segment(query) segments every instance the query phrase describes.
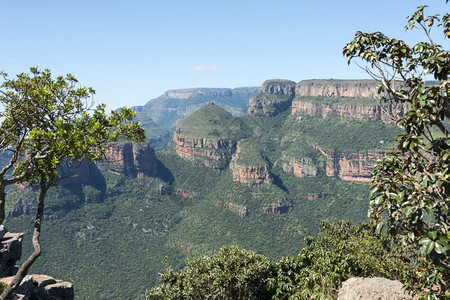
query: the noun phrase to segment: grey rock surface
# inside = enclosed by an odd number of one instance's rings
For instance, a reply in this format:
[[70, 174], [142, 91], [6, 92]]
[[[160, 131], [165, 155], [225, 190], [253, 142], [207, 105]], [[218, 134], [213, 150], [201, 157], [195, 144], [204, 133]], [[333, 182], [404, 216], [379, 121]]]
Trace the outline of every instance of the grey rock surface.
[[367, 278], [353, 277], [343, 282], [338, 295], [338, 300], [369, 300], [367, 299], [376, 300], [413, 300], [414, 298], [403, 290], [403, 285], [401, 282], [382, 278]]

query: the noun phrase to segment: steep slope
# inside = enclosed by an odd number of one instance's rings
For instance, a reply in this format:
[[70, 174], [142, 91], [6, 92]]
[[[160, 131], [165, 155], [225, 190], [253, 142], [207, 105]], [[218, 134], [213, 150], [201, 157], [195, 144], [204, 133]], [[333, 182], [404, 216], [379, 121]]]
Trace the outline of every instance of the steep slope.
[[210, 102], [189, 117], [178, 124], [175, 130], [174, 136], [174, 140], [176, 144], [176, 151], [179, 156], [183, 158], [214, 169], [221, 170], [227, 166], [236, 147], [236, 143], [239, 138], [248, 133], [245, 133], [245, 128], [241, 127], [232, 115], [222, 108]]
[[298, 83], [295, 88], [295, 98], [292, 103], [292, 115], [303, 114], [311, 116], [326, 118], [341, 117], [358, 119], [362, 120], [367, 119], [371, 119], [380, 120], [385, 123], [393, 123], [393, 116], [402, 116], [404, 112], [402, 107], [398, 107], [391, 104], [379, 105], [378, 100], [380, 96], [378, 93], [378, 83], [373, 80], [306, 80]]
[[111, 143], [106, 146], [106, 162], [97, 163], [102, 171], [129, 176], [138, 177], [152, 177], [156, 175], [157, 171], [157, 162], [154, 149], [150, 143], [143, 144], [127, 143]]
[[272, 180], [269, 169], [269, 165], [263, 156], [261, 146], [254, 139], [243, 139], [238, 142], [236, 151], [233, 156], [230, 165], [230, 169], [233, 175], [233, 180], [254, 188], [272, 184]]
[[248, 114], [254, 116], [268, 116], [268, 117], [276, 115], [290, 108], [292, 100], [295, 95], [295, 82], [287, 80], [277, 79], [275, 80], [269, 80], [265, 81], [259, 90], [258, 93], [250, 97], [249, 102]]

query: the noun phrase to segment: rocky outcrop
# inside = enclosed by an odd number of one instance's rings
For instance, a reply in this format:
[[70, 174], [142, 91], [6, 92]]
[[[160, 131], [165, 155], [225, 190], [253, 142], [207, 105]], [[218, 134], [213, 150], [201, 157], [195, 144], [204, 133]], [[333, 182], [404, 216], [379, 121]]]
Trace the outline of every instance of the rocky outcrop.
[[[63, 300], [67, 300], [74, 299], [74, 292], [72, 283], [54, 279], [55, 278], [45, 275], [26, 275], [15, 292], [14, 299], [40, 299]], [[2, 225], [0, 225], [0, 282], [7, 285], [11, 282], [18, 270], [16, 262], [20, 260], [22, 255], [22, 247], [23, 233], [11, 233]]]
[[402, 108], [395, 106], [391, 104], [382, 106], [377, 104], [370, 105], [360, 104], [350, 104], [328, 103], [324, 100], [323, 102], [313, 102], [310, 100], [299, 97], [293, 100], [292, 105], [292, 116], [301, 113], [310, 116], [326, 118], [340, 117], [357, 119], [361, 120], [370, 119], [376, 119], [388, 124], [394, 122], [393, 116], [403, 116], [404, 112]]
[[292, 208], [293, 207], [291, 203], [287, 202], [281, 202], [280, 200], [280, 202], [272, 204], [270, 204], [264, 208], [264, 213], [269, 214], [281, 215], [282, 214], [288, 213]]
[[[59, 280], [47, 275], [36, 274], [32, 274], [24, 277], [24, 278], [14, 293], [14, 299], [28, 300], [35, 299], [62, 300], [70, 300], [74, 299], [74, 291], [73, 284], [70, 282]], [[13, 276], [8, 277], [0, 278], [0, 282], [5, 284], [9, 284], [12, 280]]]
[[414, 299], [412, 296], [404, 291], [402, 282], [381, 278], [367, 278], [353, 277], [343, 282], [338, 295], [338, 300], [364, 300], [368, 299], [391, 300], [410, 300]]
[[249, 102], [248, 114], [255, 116], [274, 116], [290, 108], [292, 100], [295, 95], [295, 82], [287, 80], [266, 80], [263, 84], [257, 94], [250, 97]]
[[103, 163], [99, 163], [100, 168], [105, 171], [111, 173], [135, 177], [152, 177], [156, 175], [157, 171], [157, 162], [155, 153], [150, 143], [143, 144], [127, 143], [113, 143], [106, 145], [106, 152], [107, 164]]
[[354, 98], [380, 98], [378, 91], [379, 82], [373, 80], [305, 80], [300, 82], [296, 85], [295, 92], [296, 96], [315, 97], [320, 97], [341, 98], [345, 97]]
[[298, 158], [300, 159], [284, 156], [284, 161], [285, 161], [282, 165], [283, 171], [287, 173], [295, 176], [300, 178], [305, 177], [316, 177], [318, 173], [318, 168], [310, 158]]
[[176, 153], [182, 158], [187, 160], [194, 161], [198, 164], [214, 169], [219, 170], [225, 169], [228, 164], [231, 154], [235, 147], [235, 142], [219, 139], [195, 138], [182, 136], [180, 131], [175, 131], [174, 138], [176, 146]]
[[232, 172], [233, 176], [233, 180], [241, 183], [253, 188], [262, 187], [260, 186], [271, 184], [272, 180], [267, 166], [257, 166], [259, 167], [251, 166], [244, 166], [233, 164], [230, 168]]
[[265, 185], [269, 185], [273, 182], [270, 172], [269, 167], [266, 161], [261, 157], [259, 153], [254, 153], [257, 159], [253, 160], [243, 163], [241, 156], [246, 155], [242, 152], [249, 149], [243, 148], [241, 141], [237, 145], [236, 151], [232, 158], [230, 165], [230, 169], [232, 173], [233, 180], [241, 183], [253, 188], [257, 188]]
[[0, 225], [0, 275], [1, 277], [14, 275], [17, 271], [16, 262], [21, 259], [22, 251], [22, 247], [23, 233], [11, 233], [3, 226], [5, 225]]
[[[402, 116], [404, 112], [403, 108], [388, 104], [381, 106], [371, 99], [378, 99], [382, 98], [378, 92], [379, 83], [374, 80], [306, 80], [298, 83], [295, 89], [295, 98], [292, 103], [292, 115], [299, 113], [305, 114], [311, 116], [326, 118], [339, 117], [361, 119], [377, 119], [381, 120], [385, 123], [393, 123], [394, 121], [391, 116]], [[361, 103], [351, 103], [351, 101], [336, 101], [336, 98], [348, 99], [365, 98], [368, 100]], [[314, 100], [310, 97], [317, 97]]]
[[242, 218], [246, 218], [248, 216], [249, 212], [249, 211], [246, 206], [238, 205], [230, 202], [229, 204], [228, 202], [228, 209], [232, 212], [236, 213], [237, 214]]
[[361, 152], [343, 151], [337, 150], [329, 151], [319, 146], [314, 147], [327, 157], [327, 161], [325, 165], [325, 172], [327, 176], [339, 178], [345, 181], [370, 182], [370, 174], [377, 160], [381, 159], [385, 156], [384, 152], [371, 151]]

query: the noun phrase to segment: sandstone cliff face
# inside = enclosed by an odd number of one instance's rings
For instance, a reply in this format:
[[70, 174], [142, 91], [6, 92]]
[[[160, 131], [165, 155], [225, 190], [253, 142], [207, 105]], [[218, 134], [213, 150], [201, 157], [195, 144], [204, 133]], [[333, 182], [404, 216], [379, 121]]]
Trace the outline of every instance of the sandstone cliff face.
[[310, 158], [302, 158], [298, 159], [284, 156], [283, 158], [288, 161], [283, 163], [282, 167], [284, 172], [288, 173], [300, 178], [303, 177], [316, 177], [318, 173], [318, 168]]
[[137, 177], [151, 177], [156, 175], [157, 169], [157, 162], [155, 153], [150, 143], [139, 145], [131, 143], [119, 144], [114, 143], [106, 145], [106, 157], [109, 164], [100, 163], [102, 169], [108, 172], [116, 174]]
[[339, 178], [342, 180], [346, 181], [369, 182], [372, 169], [378, 159], [382, 159], [386, 154], [383, 152], [366, 152], [362, 153], [356, 152], [335, 150], [333, 151], [327, 151], [319, 146], [315, 146], [320, 151], [327, 157], [327, 161], [325, 165], [325, 172], [327, 176]]
[[242, 153], [243, 149], [238, 143], [237, 149], [235, 153], [232, 158], [230, 165], [230, 169], [233, 176], [233, 180], [239, 182], [248, 186], [254, 188], [260, 187], [264, 185], [268, 185], [272, 183], [272, 179], [270, 173], [269, 168], [267, 164], [261, 165], [244, 165], [239, 163], [239, 158]]
[[370, 104], [334, 103], [337, 101], [329, 101], [325, 100], [314, 102], [304, 98], [307, 97], [340, 98], [373, 98], [377, 99], [381, 98], [378, 92], [378, 82], [371, 80], [306, 80], [298, 83], [295, 89], [295, 98], [292, 103], [292, 114], [301, 113], [311, 116], [326, 118], [339, 117], [361, 119], [377, 119], [381, 120], [385, 123], [394, 123], [390, 115], [395, 115], [402, 116], [404, 113], [403, 109], [397, 107], [389, 104], [384, 105]]
[[249, 102], [248, 114], [258, 116], [273, 116], [288, 109], [295, 95], [295, 82], [286, 80], [268, 80], [264, 82], [259, 91], [256, 95], [250, 97]]
[[380, 98], [378, 92], [378, 83], [373, 80], [305, 80], [300, 82], [296, 85], [295, 92], [296, 96], [325, 97], [339, 98], [343, 97], [360, 98]]
[[181, 158], [192, 161], [204, 166], [218, 170], [223, 170], [228, 165], [228, 161], [231, 154], [235, 147], [235, 142], [226, 140], [186, 137], [182, 136], [179, 131], [175, 131], [174, 138], [176, 145], [176, 152]]
[[253, 188], [262, 187], [260, 186], [271, 184], [272, 180], [267, 166], [261, 166], [257, 167], [253, 166], [242, 166], [234, 164], [229, 165], [233, 175], [233, 180], [241, 183]]
[[264, 208], [264, 213], [268, 214], [272, 214], [279, 215], [287, 213], [292, 209], [292, 204], [287, 202], [279, 202], [277, 203], [271, 204]]
[[302, 113], [310, 116], [326, 118], [339, 117], [359, 119], [361, 120], [366, 119], [377, 119], [381, 120], [385, 123], [393, 123], [394, 121], [391, 117], [391, 115], [396, 115], [403, 116], [403, 110], [390, 104], [381, 106], [379, 105], [367, 105], [345, 104], [327, 103], [325, 102], [321, 103], [313, 102], [299, 98], [295, 98], [292, 103], [292, 115], [296, 115], [298, 113]]

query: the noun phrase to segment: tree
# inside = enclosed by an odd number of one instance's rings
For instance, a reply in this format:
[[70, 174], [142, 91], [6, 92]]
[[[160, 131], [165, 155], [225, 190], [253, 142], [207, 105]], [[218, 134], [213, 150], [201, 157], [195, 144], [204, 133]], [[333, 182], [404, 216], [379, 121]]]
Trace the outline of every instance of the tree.
[[[450, 115], [449, 88], [450, 55], [448, 51], [433, 41], [431, 30], [438, 27], [443, 28], [444, 38], [450, 38], [450, 16], [447, 12], [442, 18], [438, 15], [425, 16], [424, 11], [427, 6], [419, 6], [415, 12], [407, 18], [406, 30], [420, 29], [425, 36], [425, 41], [410, 46], [404, 41], [390, 38], [380, 32], [370, 33], [357, 32], [354, 39], [344, 47], [343, 53], [348, 59], [349, 64], [356, 57], [367, 63], [364, 68], [372, 77], [380, 82], [381, 101], [391, 103], [398, 106], [404, 115], [392, 115], [398, 126], [404, 129], [404, 133], [396, 136], [397, 150], [387, 154], [374, 168], [372, 175], [371, 186], [370, 218], [379, 233], [385, 230], [402, 245], [409, 245], [420, 249], [422, 253], [432, 260], [437, 268], [428, 277], [431, 284], [442, 284], [445, 291], [449, 276], [450, 235], [449, 231], [450, 181], [450, 143], [448, 122]], [[425, 79], [431, 77], [436, 81], [426, 82]]]
[[188, 261], [187, 266], [179, 271], [175, 271], [172, 267], [168, 267], [161, 275], [162, 284], [154, 288], [146, 293], [146, 299], [270, 299], [271, 295], [266, 289], [266, 282], [270, 278], [272, 270], [272, 264], [270, 260], [263, 256], [252, 251], [245, 250], [238, 246], [232, 246], [222, 247], [211, 256], [201, 256]]
[[0, 102], [4, 110], [0, 114], [2, 121], [0, 128], [0, 150], [3, 156], [10, 159], [0, 171], [0, 225], [5, 220], [6, 188], [11, 185], [26, 182], [40, 187], [32, 243], [35, 250], [19, 269], [12, 282], [0, 296], [0, 299], [6, 299], [20, 283], [33, 263], [41, 255], [41, 247], [39, 241], [46, 193], [50, 187], [57, 185], [60, 178], [58, 169], [62, 164], [66, 164], [86, 158], [90, 161], [103, 160], [105, 151], [104, 144], [109, 141], [115, 141], [122, 136], [140, 142], [145, 141], [145, 133], [139, 123], [131, 122], [134, 112], [126, 107], [107, 115], [103, 104], [93, 108], [92, 96], [96, 92], [91, 88], [78, 86], [77, 78], [69, 74], [64, 77], [60, 76], [53, 79], [49, 70], [42, 71], [36, 68], [30, 68], [30, 74], [21, 73], [14, 79], [9, 79], [6, 73], [0, 72], [4, 80], [0, 87]]
[[[268, 280], [268, 288], [273, 294], [272, 299], [336, 299], [342, 282], [353, 276], [370, 277], [382, 277], [394, 280], [399, 280], [411, 289], [419, 291], [423, 284], [413, 268], [404, 262], [403, 253], [398, 254], [391, 250], [389, 240], [386, 236], [375, 234], [372, 228], [367, 224], [352, 225], [349, 221], [340, 221], [334, 222], [322, 221], [317, 238], [305, 237], [306, 247], [302, 249], [297, 257], [285, 257], [274, 264], [274, 276]], [[422, 270], [429, 267], [426, 261], [418, 259], [417, 264]]]

